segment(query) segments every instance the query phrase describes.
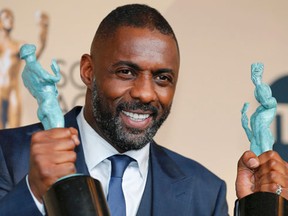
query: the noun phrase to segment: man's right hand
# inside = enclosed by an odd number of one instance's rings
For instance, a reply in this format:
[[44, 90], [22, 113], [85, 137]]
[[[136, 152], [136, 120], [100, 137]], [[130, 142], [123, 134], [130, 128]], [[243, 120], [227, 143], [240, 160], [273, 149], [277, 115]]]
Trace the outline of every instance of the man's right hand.
[[48, 130], [37, 132], [32, 135], [31, 143], [30, 162], [30, 168], [28, 176], [28, 179], [31, 190], [36, 198], [42, 203], [42, 198], [43, 196], [53, 183], [54, 183], [60, 178], [67, 175], [76, 173], [75, 160], [76, 162], [76, 154], [74, 150], [75, 147], [80, 144], [78, 136], [78, 131], [74, 128], [56, 128]]

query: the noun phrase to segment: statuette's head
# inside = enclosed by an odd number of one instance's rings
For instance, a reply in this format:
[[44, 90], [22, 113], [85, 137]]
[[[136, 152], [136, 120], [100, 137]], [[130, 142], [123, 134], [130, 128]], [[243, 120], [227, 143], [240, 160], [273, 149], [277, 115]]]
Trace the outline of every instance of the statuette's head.
[[10, 32], [13, 28], [14, 23], [14, 19], [13, 12], [9, 9], [5, 8], [7, 9], [4, 9], [0, 10], [0, 30], [4, 30]]
[[251, 65], [251, 77], [252, 81], [254, 84], [255, 85], [260, 85], [262, 81], [262, 78], [264, 66], [262, 63], [255, 63]]
[[32, 44], [27, 44], [23, 45], [20, 49], [20, 58], [23, 59], [24, 59], [29, 56], [35, 53], [36, 49], [36, 46]]

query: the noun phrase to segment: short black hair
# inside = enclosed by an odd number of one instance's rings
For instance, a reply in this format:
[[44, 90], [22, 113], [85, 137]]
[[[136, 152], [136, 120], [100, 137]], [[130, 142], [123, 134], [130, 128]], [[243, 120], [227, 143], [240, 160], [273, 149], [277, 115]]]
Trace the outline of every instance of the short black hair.
[[130, 4], [118, 7], [112, 11], [103, 19], [98, 28], [95, 35], [94, 39], [103, 39], [111, 37], [116, 32], [118, 28], [123, 26], [139, 28], [147, 28], [152, 30], [156, 29], [161, 33], [165, 35], [171, 36], [175, 41], [178, 49], [179, 49], [178, 44], [176, 37], [172, 28], [166, 19], [161, 15], [159, 11], [147, 5], [143, 4]]

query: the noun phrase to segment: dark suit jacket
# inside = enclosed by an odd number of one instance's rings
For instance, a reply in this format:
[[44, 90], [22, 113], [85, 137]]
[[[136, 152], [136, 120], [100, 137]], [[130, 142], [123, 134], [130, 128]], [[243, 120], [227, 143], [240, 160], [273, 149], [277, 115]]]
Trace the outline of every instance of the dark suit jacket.
[[[199, 216], [223, 216], [228, 215], [228, 209], [226, 199], [226, 186], [224, 182], [198, 163], [158, 145], [154, 142], [151, 143], [149, 171], [147, 182], [138, 212], [137, 216], [148, 216], [152, 215], [161, 216], [186, 216], [190, 215]], [[8, 129], [0, 131], [0, 216], [36, 216], [41, 215], [34, 202], [27, 187], [25, 177], [28, 174], [29, 164], [30, 142], [31, 136], [35, 131], [43, 130], [43, 126], [40, 123], [15, 129]], [[89, 174], [84, 159], [83, 150], [81, 144], [76, 148], [77, 156], [76, 167], [79, 173]], [[78, 129], [76, 119], [81, 107], [76, 107], [65, 115], [65, 123], [66, 127], [74, 127]]]

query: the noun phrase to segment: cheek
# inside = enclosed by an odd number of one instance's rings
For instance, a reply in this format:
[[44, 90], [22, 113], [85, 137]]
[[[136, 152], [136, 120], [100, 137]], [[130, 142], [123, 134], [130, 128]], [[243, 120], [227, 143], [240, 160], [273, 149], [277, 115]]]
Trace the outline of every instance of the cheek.
[[108, 81], [104, 81], [102, 84], [102, 92], [103, 92], [105, 97], [112, 101], [118, 100], [124, 97], [125, 97], [126, 93], [127, 95], [129, 91], [129, 86], [124, 84], [122, 83], [124, 82], [111, 81], [112, 80]]
[[159, 101], [161, 105], [165, 107], [165, 108], [171, 105], [172, 103], [175, 91], [175, 88], [171, 88], [173, 87], [169, 88], [160, 88], [156, 89], [157, 94], [158, 98]]

